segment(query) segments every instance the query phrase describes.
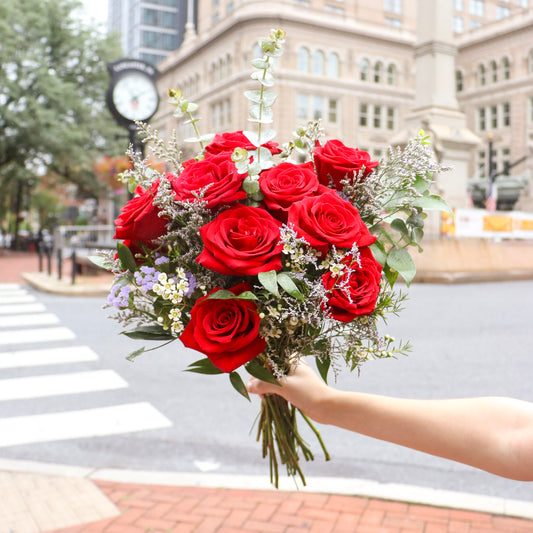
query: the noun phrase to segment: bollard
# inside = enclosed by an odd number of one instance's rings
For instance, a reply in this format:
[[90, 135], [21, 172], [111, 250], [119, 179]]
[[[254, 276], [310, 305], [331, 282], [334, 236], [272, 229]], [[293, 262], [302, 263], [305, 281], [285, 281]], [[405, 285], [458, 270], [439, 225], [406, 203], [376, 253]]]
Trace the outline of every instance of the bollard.
[[57, 250], [57, 266], [58, 276], [58, 280], [61, 280], [62, 278], [62, 250], [63, 249], [59, 248]]
[[74, 249], [72, 252], [71, 258], [72, 262], [71, 275], [71, 284], [73, 285], [75, 284], [76, 270], [76, 253]]
[[48, 276], [51, 276], [51, 250], [48, 246], [46, 249], [47, 265], [47, 272]]
[[43, 243], [41, 240], [38, 244], [37, 248], [38, 254], [38, 267], [39, 273], [42, 273], [43, 269]]

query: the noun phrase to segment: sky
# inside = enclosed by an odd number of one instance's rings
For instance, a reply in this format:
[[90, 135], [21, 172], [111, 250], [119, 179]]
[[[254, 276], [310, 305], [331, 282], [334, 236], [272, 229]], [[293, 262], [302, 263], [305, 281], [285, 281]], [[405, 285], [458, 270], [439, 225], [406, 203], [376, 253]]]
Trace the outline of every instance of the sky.
[[81, 0], [85, 7], [85, 16], [89, 19], [87, 20], [93, 19], [98, 22], [104, 23], [107, 19], [108, 0]]

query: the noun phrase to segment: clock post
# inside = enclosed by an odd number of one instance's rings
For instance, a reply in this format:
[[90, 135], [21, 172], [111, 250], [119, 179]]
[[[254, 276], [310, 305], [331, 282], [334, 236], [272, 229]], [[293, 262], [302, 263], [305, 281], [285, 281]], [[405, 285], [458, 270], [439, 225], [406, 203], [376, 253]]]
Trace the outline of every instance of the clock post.
[[108, 64], [108, 70], [110, 74], [110, 82], [106, 97], [107, 106], [118, 124], [128, 130], [129, 141], [135, 151], [143, 154], [144, 145], [138, 141], [136, 121], [147, 122], [157, 111], [159, 104], [159, 96], [156, 85], [156, 80], [159, 73], [154, 66], [140, 59], [124, 58]]

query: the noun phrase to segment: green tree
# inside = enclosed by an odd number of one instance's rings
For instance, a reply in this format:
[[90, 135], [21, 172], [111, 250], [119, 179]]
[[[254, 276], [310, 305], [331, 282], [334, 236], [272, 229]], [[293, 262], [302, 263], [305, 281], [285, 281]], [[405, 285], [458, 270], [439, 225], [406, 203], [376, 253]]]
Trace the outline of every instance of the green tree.
[[[82, 21], [75, 13], [82, 6], [78, 0], [0, 0], [0, 184], [4, 190], [14, 190], [13, 198], [0, 204], [0, 209], [20, 210], [21, 195], [28, 193], [38, 182], [38, 176], [45, 174], [57, 176], [58, 181], [74, 182], [82, 193], [94, 195], [99, 185], [92, 168], [94, 161], [104, 154], [114, 154], [124, 150], [124, 141], [119, 145], [115, 135], [124, 133], [114, 122], [104, 102], [109, 80], [106, 64], [120, 57], [121, 53], [117, 39]], [[0, 212], [0, 223], [7, 214]]]

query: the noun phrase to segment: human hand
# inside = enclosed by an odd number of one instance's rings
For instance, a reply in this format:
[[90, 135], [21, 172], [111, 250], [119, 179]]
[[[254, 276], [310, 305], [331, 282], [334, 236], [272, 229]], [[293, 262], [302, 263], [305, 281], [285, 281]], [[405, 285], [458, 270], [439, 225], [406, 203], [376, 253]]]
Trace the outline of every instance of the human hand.
[[334, 392], [334, 390], [329, 388], [311, 368], [305, 362], [301, 361], [291, 371], [289, 375], [285, 376], [280, 382], [279, 386], [274, 384], [268, 383], [253, 377], [248, 381], [247, 388], [248, 392], [259, 395], [276, 394], [283, 397], [289, 402], [315, 421], [323, 423], [327, 423], [327, 408], [326, 403]]

